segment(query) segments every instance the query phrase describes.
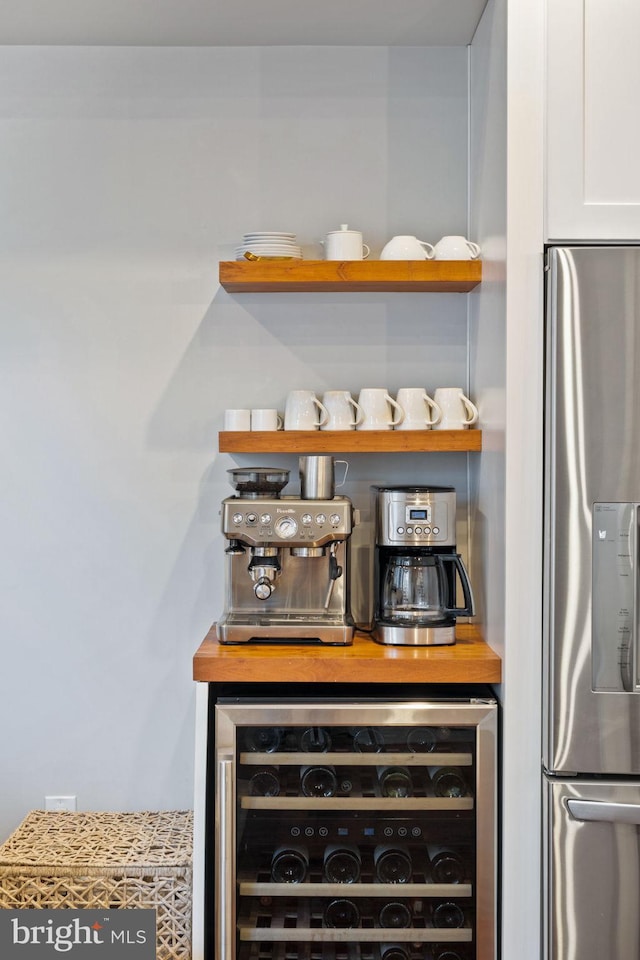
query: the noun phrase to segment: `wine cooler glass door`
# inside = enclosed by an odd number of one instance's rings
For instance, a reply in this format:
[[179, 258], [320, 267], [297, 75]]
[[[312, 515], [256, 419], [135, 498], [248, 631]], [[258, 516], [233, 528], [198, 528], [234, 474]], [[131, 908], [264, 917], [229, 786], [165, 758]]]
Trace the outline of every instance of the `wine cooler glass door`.
[[473, 702], [285, 703], [271, 704], [233, 701], [216, 703], [215, 906], [217, 960], [495, 960], [495, 802], [496, 704], [492, 701]]

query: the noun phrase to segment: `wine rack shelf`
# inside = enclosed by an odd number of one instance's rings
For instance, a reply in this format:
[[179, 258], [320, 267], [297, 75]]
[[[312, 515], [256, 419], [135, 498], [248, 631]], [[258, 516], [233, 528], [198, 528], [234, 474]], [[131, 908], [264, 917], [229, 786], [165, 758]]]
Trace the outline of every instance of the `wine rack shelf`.
[[258, 766], [271, 765], [276, 766], [326, 764], [334, 766], [347, 765], [351, 767], [361, 767], [370, 766], [375, 767], [393, 765], [414, 766], [419, 768], [449, 766], [471, 766], [473, 761], [471, 753], [436, 752], [426, 753], [400, 752], [389, 752], [369, 753], [371, 754], [336, 752], [309, 753], [293, 752], [274, 752], [270, 753], [256, 752], [240, 754], [240, 764], [248, 766]]
[[[422, 930], [408, 929], [392, 930], [352, 928], [348, 929], [341, 928], [337, 929], [321, 928], [322, 942], [351, 942], [358, 943], [367, 942], [386, 943], [390, 941], [407, 943], [450, 942], [471, 942], [473, 931], [469, 928], [426, 928]], [[239, 926], [239, 935], [241, 940], [250, 941], [273, 941], [302, 942], [318, 940], [320, 931], [316, 928], [294, 928], [284, 925], [267, 928], [260, 926], [255, 928]]]
[[301, 810], [327, 811], [331, 810], [342, 811], [362, 810], [375, 811], [381, 814], [396, 811], [430, 811], [439, 810], [454, 811], [473, 810], [473, 797], [448, 798], [428, 797], [409, 797], [391, 798], [369, 797], [281, 797], [257, 797], [247, 796], [240, 799], [240, 807], [245, 810], [280, 810], [284, 811]]
[[[411, 897], [440, 898], [468, 898], [472, 896], [472, 884], [460, 884], [408, 883], [402, 884], [366, 883], [348, 884], [348, 898], [360, 897], [384, 898], [395, 899], [400, 895], [404, 898]], [[299, 884], [252, 881], [244, 881], [239, 884], [239, 891], [242, 896], [332, 897], [345, 895], [345, 885], [339, 883], [317, 882], [308, 882]]]

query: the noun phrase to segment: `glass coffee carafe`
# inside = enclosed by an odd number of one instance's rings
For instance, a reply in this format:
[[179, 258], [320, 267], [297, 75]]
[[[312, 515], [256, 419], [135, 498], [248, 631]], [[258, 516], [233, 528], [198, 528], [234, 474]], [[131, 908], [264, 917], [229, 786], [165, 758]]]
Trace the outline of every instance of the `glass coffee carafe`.
[[[386, 556], [381, 582], [381, 597], [380, 610], [383, 620], [400, 625], [435, 625], [439, 623], [450, 623], [451, 617], [472, 615], [472, 603], [465, 570], [459, 555], [419, 551], [410, 553], [391, 553]], [[465, 607], [455, 607], [455, 574], [457, 570], [463, 588]]]

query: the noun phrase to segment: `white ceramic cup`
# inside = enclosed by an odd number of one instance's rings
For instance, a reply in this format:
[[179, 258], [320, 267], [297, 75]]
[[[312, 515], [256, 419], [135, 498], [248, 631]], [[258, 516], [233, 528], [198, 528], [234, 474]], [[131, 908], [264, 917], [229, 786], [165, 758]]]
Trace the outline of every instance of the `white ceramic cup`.
[[345, 390], [334, 390], [323, 393], [322, 401], [328, 413], [327, 422], [321, 426], [322, 430], [342, 431], [355, 429], [364, 420], [364, 414], [359, 404], [354, 400], [349, 391]]
[[442, 412], [437, 404], [426, 392], [423, 387], [399, 388], [397, 395], [397, 400], [404, 412], [404, 419], [395, 429], [404, 430], [429, 429], [441, 419]]
[[370, 253], [370, 248], [363, 241], [362, 232], [349, 229], [347, 224], [342, 224], [339, 230], [328, 232], [324, 240], [320, 241], [324, 248], [324, 256], [326, 260], [359, 260], [366, 259]]
[[[389, 394], [385, 388], [364, 388], [360, 391], [358, 402], [364, 414], [363, 421], [357, 426], [357, 430], [390, 430], [399, 425], [404, 420], [404, 412], [400, 406]], [[398, 412], [397, 418], [394, 420], [394, 410]]]
[[392, 238], [383, 248], [380, 255], [380, 260], [422, 260], [434, 258], [434, 247], [426, 241], [422, 241], [414, 236], [404, 235], [400, 235]]
[[284, 424], [284, 430], [316, 430], [327, 422], [329, 416], [326, 409], [312, 390], [293, 390], [288, 394], [285, 407]]
[[251, 430], [256, 431], [273, 431], [282, 429], [283, 421], [276, 409], [268, 408], [251, 409]]
[[465, 429], [477, 422], [479, 414], [476, 406], [465, 395], [461, 387], [436, 388], [434, 395], [435, 402], [440, 408], [442, 415], [439, 421], [433, 426], [433, 430], [442, 430]]
[[249, 431], [251, 428], [251, 413], [250, 409], [226, 409], [224, 415], [224, 427], [225, 431]]
[[480, 255], [481, 250], [479, 246], [462, 236], [450, 235], [452, 236], [445, 236], [435, 244], [435, 260], [464, 260], [477, 259]]

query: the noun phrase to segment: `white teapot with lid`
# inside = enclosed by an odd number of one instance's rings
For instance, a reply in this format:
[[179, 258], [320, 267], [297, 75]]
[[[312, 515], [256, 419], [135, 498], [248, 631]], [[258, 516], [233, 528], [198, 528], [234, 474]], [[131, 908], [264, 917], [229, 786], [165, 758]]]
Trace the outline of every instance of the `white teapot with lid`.
[[348, 229], [348, 224], [341, 224], [339, 230], [328, 232], [324, 240], [318, 241], [324, 246], [325, 260], [359, 260], [366, 259], [370, 253], [370, 248], [363, 241], [362, 232]]
[[434, 247], [426, 241], [422, 241], [414, 236], [404, 235], [400, 235], [392, 238], [383, 248], [380, 255], [380, 260], [419, 260], [432, 259], [434, 256]]

